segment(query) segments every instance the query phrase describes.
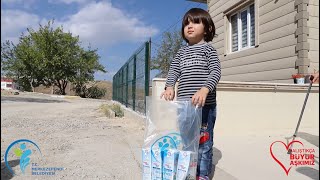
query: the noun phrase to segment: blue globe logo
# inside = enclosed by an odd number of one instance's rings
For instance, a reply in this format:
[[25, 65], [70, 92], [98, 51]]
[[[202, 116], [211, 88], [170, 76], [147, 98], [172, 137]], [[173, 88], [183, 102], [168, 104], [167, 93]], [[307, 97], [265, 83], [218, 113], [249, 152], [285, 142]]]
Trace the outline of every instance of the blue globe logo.
[[155, 160], [160, 161], [161, 156], [155, 156], [154, 153], [157, 149], [158, 150], [163, 153], [162, 156], [166, 156], [167, 153], [169, 149], [180, 149], [182, 148], [181, 135], [178, 133], [170, 133], [168, 134], [163, 136], [155, 141], [151, 146], [151, 151], [152, 155]]
[[14, 175], [15, 175], [14, 171], [13, 171], [11, 166], [9, 165], [8, 156], [12, 149], [15, 156], [16, 158], [17, 156], [20, 160], [19, 164], [20, 168], [22, 174], [25, 174], [26, 169], [29, 164], [30, 166], [31, 161], [32, 149], [36, 150], [37, 151], [41, 154], [40, 147], [39, 149], [38, 145], [30, 140], [26, 139], [21, 139], [16, 141], [15, 141], [9, 145], [5, 153], [4, 159], [5, 161], [6, 166], [10, 172]]

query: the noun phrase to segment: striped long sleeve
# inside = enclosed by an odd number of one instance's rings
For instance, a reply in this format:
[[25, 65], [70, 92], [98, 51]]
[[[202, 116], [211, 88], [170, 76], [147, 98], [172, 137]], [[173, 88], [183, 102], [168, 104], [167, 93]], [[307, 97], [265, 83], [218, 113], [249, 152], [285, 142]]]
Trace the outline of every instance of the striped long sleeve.
[[166, 87], [172, 87], [176, 82], [179, 78], [179, 82], [177, 96], [178, 100], [191, 98], [195, 93], [203, 87], [207, 87], [209, 89], [209, 93], [206, 100], [206, 104], [212, 104], [216, 103], [216, 87], [220, 79], [221, 75], [221, 67], [217, 52], [209, 43], [195, 45], [182, 47], [177, 54], [175, 58], [171, 64], [166, 83]]
[[176, 55], [170, 66], [168, 74], [168, 76], [165, 87], [174, 87], [176, 82], [180, 76], [180, 72], [181, 73], [179, 65], [180, 61], [180, 50], [179, 50]]
[[217, 52], [212, 46], [209, 46], [206, 52], [207, 52], [207, 56], [209, 64], [208, 68], [210, 73], [205, 85], [209, 90], [211, 92], [215, 90], [218, 83], [221, 77], [221, 67], [220, 62], [218, 57]]

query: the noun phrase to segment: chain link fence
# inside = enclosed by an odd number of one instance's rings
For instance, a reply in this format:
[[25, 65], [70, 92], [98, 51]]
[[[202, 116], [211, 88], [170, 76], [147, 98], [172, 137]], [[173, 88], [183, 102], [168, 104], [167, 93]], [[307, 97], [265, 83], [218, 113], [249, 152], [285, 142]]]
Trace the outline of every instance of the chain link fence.
[[123, 104], [127, 107], [131, 108], [135, 111], [138, 111], [145, 114], [146, 100], [146, 96], [149, 96], [149, 91], [150, 69], [150, 48], [151, 44], [149, 40], [143, 44], [129, 59], [120, 69], [113, 77], [113, 100], [117, 101]]

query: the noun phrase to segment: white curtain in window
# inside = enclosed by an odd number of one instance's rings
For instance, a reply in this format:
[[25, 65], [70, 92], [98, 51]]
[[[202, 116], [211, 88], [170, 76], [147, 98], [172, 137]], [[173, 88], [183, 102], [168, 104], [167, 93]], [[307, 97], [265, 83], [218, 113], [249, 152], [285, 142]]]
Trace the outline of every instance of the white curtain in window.
[[247, 10], [246, 10], [242, 12], [241, 13], [241, 19], [242, 29], [241, 27], [242, 31], [242, 48], [244, 48], [248, 46], [248, 32], [247, 28], [248, 30], [247, 19]]
[[239, 50], [238, 49], [238, 18], [236, 13], [235, 15], [231, 16], [231, 25], [232, 33], [231, 31], [232, 39], [231, 37], [232, 45], [232, 52]]

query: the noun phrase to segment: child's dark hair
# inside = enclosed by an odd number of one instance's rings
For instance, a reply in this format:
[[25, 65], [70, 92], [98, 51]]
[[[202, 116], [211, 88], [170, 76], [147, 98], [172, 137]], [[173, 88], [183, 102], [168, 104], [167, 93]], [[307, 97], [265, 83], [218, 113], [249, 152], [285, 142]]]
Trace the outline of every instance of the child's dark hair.
[[184, 40], [188, 43], [188, 41], [185, 37], [184, 32], [184, 28], [189, 24], [189, 20], [190, 21], [194, 23], [200, 23], [202, 22], [204, 26], [204, 33], [205, 31], [204, 40], [207, 42], [212, 41], [212, 40], [215, 35], [215, 26], [211, 18], [210, 14], [206, 11], [200, 8], [191, 8], [184, 16], [182, 22], [182, 36]]

